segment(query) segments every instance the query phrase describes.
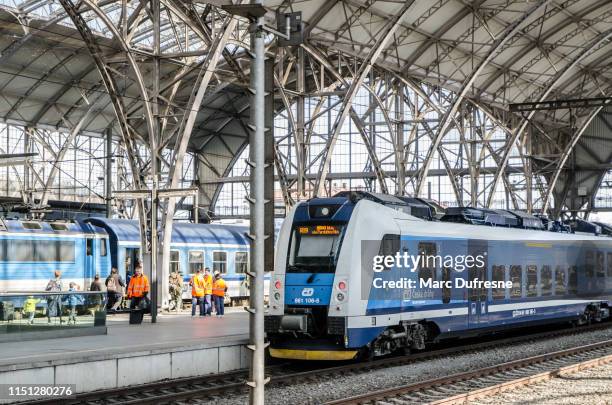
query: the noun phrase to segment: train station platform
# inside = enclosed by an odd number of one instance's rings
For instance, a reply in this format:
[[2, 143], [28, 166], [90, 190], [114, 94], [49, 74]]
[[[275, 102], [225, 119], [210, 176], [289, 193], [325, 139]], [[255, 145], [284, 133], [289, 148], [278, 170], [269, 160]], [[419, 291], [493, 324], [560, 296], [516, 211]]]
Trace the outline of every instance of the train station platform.
[[188, 314], [165, 314], [159, 317], [157, 324], [152, 324], [147, 316], [141, 325], [128, 325], [127, 315], [115, 315], [107, 317], [108, 334], [21, 342], [2, 343], [0, 353], [0, 380], [4, 384], [75, 384], [77, 393], [140, 384], [169, 379], [219, 373], [247, 367], [248, 314], [241, 310], [226, 314], [223, 318], [209, 317], [192, 317]]

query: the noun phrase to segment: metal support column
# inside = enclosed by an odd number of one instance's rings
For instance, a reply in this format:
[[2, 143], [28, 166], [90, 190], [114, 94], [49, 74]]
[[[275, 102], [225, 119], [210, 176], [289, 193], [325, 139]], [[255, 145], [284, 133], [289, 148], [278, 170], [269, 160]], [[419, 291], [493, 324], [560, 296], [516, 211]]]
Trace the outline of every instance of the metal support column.
[[404, 102], [403, 97], [404, 87], [402, 83], [399, 83], [396, 87], [395, 103], [396, 123], [396, 139], [395, 150], [396, 160], [397, 184], [396, 195], [405, 195], [405, 175], [404, 142]]
[[[251, 105], [250, 163], [251, 167], [250, 178], [250, 215], [251, 249], [250, 288], [249, 309], [250, 317], [249, 348], [251, 352], [251, 358], [249, 378], [250, 394], [249, 399], [251, 404], [264, 405], [264, 386], [267, 382], [265, 376], [264, 307], [264, 277], [265, 233], [265, 130], [265, 38], [266, 34], [263, 29], [264, 19], [261, 15], [251, 26], [251, 50], [254, 54], [251, 72], [251, 90], [253, 94]], [[260, 0], [256, 4], [264, 3]]]
[[150, 234], [151, 244], [150, 248], [151, 260], [151, 322], [156, 323], [158, 307], [158, 287], [159, 281], [157, 276], [158, 248], [158, 207], [159, 199], [157, 191], [159, 187], [158, 180], [159, 165], [158, 156], [158, 147], [157, 147], [161, 126], [159, 112], [160, 50], [160, 0], [151, 0], [151, 7], [153, 19], [153, 34], [154, 46], [153, 69], [153, 91], [151, 103], [151, 109], [154, 120], [153, 127], [154, 133], [149, 135], [149, 141], [151, 152], [151, 168], [152, 182], [151, 205], [151, 219]]
[[106, 218], [112, 218], [112, 162], [113, 158], [112, 143], [112, 131], [110, 127], [106, 129], [106, 146], [105, 151], [106, 161], [105, 168], [106, 172], [105, 185], [106, 211]]
[[305, 175], [306, 159], [306, 149], [304, 133], [305, 111], [304, 93], [305, 89], [304, 49], [299, 46], [298, 51], [296, 67], [297, 81], [297, 92], [299, 93], [297, 99], [297, 129], [295, 127], [297, 144], [296, 146], [297, 156], [297, 199], [298, 201], [306, 199], [305, 189], [306, 185]]

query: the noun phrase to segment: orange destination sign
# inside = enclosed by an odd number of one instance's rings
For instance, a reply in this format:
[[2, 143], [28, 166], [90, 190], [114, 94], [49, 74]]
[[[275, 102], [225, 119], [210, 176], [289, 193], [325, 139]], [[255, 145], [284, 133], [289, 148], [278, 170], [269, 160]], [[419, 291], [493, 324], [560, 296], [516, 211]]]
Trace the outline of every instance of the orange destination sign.
[[332, 225], [318, 225], [314, 226], [299, 226], [299, 233], [303, 235], [340, 235], [340, 228], [336, 226]]

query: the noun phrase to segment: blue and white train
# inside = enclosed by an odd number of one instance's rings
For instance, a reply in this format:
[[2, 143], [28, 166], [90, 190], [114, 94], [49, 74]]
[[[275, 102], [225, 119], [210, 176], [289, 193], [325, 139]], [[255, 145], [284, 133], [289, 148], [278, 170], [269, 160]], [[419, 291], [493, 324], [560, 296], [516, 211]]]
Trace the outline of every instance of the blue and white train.
[[[270, 306], [264, 322], [272, 356], [278, 358], [314, 360], [345, 360], [424, 348], [431, 342], [443, 339], [479, 335], [514, 328], [546, 323], [599, 321], [610, 317], [612, 282], [612, 238], [584, 233], [564, 233], [533, 229], [544, 226], [538, 218], [515, 212], [489, 210], [489, 218], [468, 220], [460, 215], [448, 215], [440, 221], [422, 219], [422, 208], [405, 198], [361, 193], [329, 198], [317, 198], [298, 204], [288, 215], [279, 233], [274, 271], [270, 284]], [[504, 226], [504, 217], [514, 217], [514, 224]]]
[[[129, 220], [98, 218], [89, 218], [83, 221], [67, 222], [55, 222], [0, 219], [0, 292], [43, 291], [56, 270], [61, 271], [65, 285], [73, 281], [86, 290], [97, 273], [103, 279], [110, 273], [111, 267], [117, 267], [124, 280], [128, 281], [134, 271], [135, 264], [141, 260], [139, 227], [137, 221]], [[197, 224], [176, 222], [173, 227], [170, 255], [170, 267], [181, 271], [184, 278], [183, 296], [190, 299], [190, 290], [186, 284], [197, 267], [208, 267], [212, 270], [221, 272], [228, 284], [228, 294], [233, 301], [246, 298], [249, 294], [246, 274], [249, 264], [249, 242], [245, 235], [249, 228], [243, 226], [219, 224]]]
[[59, 270], [66, 285], [73, 281], [83, 288], [89, 284], [97, 272], [104, 277], [110, 272], [111, 266], [108, 235], [105, 230], [94, 225], [82, 222], [52, 222], [0, 219], [0, 292], [31, 291], [44, 291], [49, 279], [53, 278], [54, 271]]

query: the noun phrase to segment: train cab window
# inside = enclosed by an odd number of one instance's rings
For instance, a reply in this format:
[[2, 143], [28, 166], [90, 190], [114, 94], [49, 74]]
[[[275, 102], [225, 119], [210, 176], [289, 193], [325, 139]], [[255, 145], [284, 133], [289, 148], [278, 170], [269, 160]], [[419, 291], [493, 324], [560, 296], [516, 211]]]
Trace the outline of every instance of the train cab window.
[[422, 242], [418, 244], [418, 250], [419, 254], [422, 258], [419, 264], [418, 276], [420, 280], [436, 279], [436, 253], [437, 249], [435, 243], [427, 242]]
[[101, 239], [100, 240], [100, 256], [104, 257], [107, 256], [107, 240], [103, 238]]
[[170, 253], [169, 263], [170, 267], [170, 272], [180, 272], [180, 252], [177, 250], [171, 250]]
[[511, 298], [516, 299], [521, 298], [522, 294], [522, 266], [518, 265], [512, 265], [510, 268], [510, 281], [512, 281]]
[[22, 225], [24, 229], [35, 230], [41, 230], [42, 228], [41, 224], [36, 222], [22, 222]]
[[555, 271], [555, 295], [563, 295], [566, 293], [567, 289], [567, 283], [565, 268], [561, 266], [556, 266]]
[[235, 273], [246, 273], [248, 269], [248, 252], [236, 252], [235, 255]]
[[527, 287], [526, 296], [530, 297], [537, 296], [537, 266], [533, 265], [529, 265], [528, 267], [527, 265]]
[[604, 253], [599, 251], [597, 252], [596, 253], [596, 265], [595, 269], [597, 278], [598, 277], [604, 277], [606, 276], [604, 262]]
[[540, 273], [541, 283], [540, 281], [541, 289], [541, 296], [548, 296], [552, 294], [552, 271], [550, 266], [544, 265], [541, 269], [541, 275]]
[[202, 251], [189, 251], [189, 273], [191, 274], [195, 274], [197, 270], [198, 269], [203, 269], [204, 267], [204, 252]]
[[87, 239], [86, 240], [86, 255], [88, 256], [92, 256], [93, 254], [93, 239], [89, 238]]
[[[442, 280], [444, 281], [444, 285], [442, 293], [442, 301], [444, 304], [449, 303], [451, 299], [452, 279], [452, 269], [448, 267], [444, 267], [442, 270]], [[451, 287], [447, 286], [447, 284], [451, 286]]]
[[223, 251], [217, 251], [213, 252], [213, 272], [215, 272], [226, 273], [227, 265], [227, 253]]
[[400, 235], [394, 234], [385, 234], [382, 239], [380, 245], [379, 254], [385, 256], [390, 255], [394, 255], [400, 251]]
[[585, 275], [590, 278], [594, 277], [595, 257], [594, 251], [586, 251], [585, 256]]
[[568, 293], [571, 294], [576, 294], [577, 292], [577, 286], [578, 282], [577, 273], [577, 267], [575, 266], [570, 266], [568, 272]]
[[[505, 282], [506, 269], [504, 265], [493, 265], [492, 270], [492, 281]], [[492, 289], [492, 299], [497, 300], [505, 299], [505, 287], [498, 288]]]
[[608, 277], [612, 277], [612, 253], [607, 253], [607, 275]]

